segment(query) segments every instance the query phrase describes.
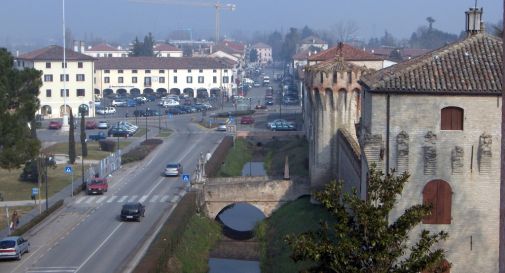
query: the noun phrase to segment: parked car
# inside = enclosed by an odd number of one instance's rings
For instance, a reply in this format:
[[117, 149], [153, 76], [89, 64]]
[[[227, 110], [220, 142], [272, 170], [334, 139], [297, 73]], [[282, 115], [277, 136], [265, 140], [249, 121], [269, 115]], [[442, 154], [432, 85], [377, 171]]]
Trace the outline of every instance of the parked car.
[[123, 127], [118, 127], [117, 125], [112, 127], [111, 127], [108, 132], [108, 136], [117, 137], [127, 137], [132, 135], [127, 129]]
[[139, 221], [140, 223], [141, 217], [145, 217], [145, 206], [143, 205], [139, 202], [135, 203], [127, 203], [122, 206], [121, 212], [120, 216], [121, 220], [126, 221], [130, 220], [133, 221]]
[[288, 122], [284, 119], [277, 119], [275, 120], [274, 120], [270, 122], [267, 123], [267, 128], [272, 129], [272, 126], [277, 123], [280, 122]]
[[128, 101], [125, 99], [116, 99], [112, 100], [112, 101], [111, 105], [115, 107], [124, 107], [128, 106]]
[[180, 105], [179, 101], [173, 100], [174, 99], [171, 99], [167, 100], [163, 100], [160, 102], [160, 106], [165, 107], [177, 106]]
[[267, 109], [267, 106], [264, 104], [257, 104], [255, 107], [255, 109]]
[[85, 122], [85, 129], [94, 129], [98, 126], [97, 125], [96, 121], [93, 120], [89, 120]]
[[146, 115], [146, 111], [144, 110], [135, 110], [133, 113], [134, 116], [137, 117], [144, 117]]
[[240, 122], [242, 124], [253, 124], [254, 122], [254, 118], [250, 116], [242, 116]]
[[61, 129], [62, 125], [63, 124], [59, 121], [50, 121], [48, 127], [48, 129], [55, 129], [53, 130]]
[[15, 258], [13, 259], [21, 260], [22, 254], [30, 252], [30, 243], [21, 236], [11, 236], [3, 238], [0, 242], [0, 259], [10, 259]]
[[146, 98], [147, 100], [152, 102], [156, 100], [156, 96], [154, 95], [147, 95]]
[[164, 172], [165, 176], [178, 176], [182, 174], [183, 170], [183, 168], [181, 164], [179, 163], [171, 163], [167, 164]]
[[107, 138], [106, 134], [103, 132], [101, 131], [96, 134], [92, 134], [88, 136], [89, 139], [95, 141], [97, 141], [102, 140]]
[[219, 123], [219, 124], [216, 128], [217, 131], [227, 131], [227, 124], [222, 122], [223, 123]]
[[296, 125], [295, 127], [292, 123], [284, 122], [277, 122], [273, 124], [271, 128], [274, 131], [295, 131], [296, 129]]
[[108, 129], [109, 127], [109, 125], [107, 121], [99, 121], [97, 125], [97, 128], [100, 129]]
[[145, 111], [145, 115], [148, 116], [159, 116], [161, 115], [160, 111], [153, 109], [148, 109]]
[[101, 108], [96, 108], [96, 114], [103, 115], [109, 114], [113, 114], [116, 113], [116, 109], [113, 107], [99, 107]]
[[165, 114], [169, 114], [176, 115], [183, 114], [186, 112], [177, 107], [169, 107], [169, 108], [165, 110]]
[[88, 195], [95, 194], [102, 194], [108, 191], [108, 183], [106, 178], [93, 178], [92, 180], [87, 183], [86, 192]]

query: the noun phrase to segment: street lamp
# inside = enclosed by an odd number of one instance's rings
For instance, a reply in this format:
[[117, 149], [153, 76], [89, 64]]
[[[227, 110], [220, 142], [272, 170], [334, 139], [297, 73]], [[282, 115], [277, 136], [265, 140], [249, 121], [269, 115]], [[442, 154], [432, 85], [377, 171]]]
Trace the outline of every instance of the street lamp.
[[[145, 123], [145, 128], [146, 130], [145, 135], [145, 139], [147, 142], [147, 135], [148, 129], [147, 124], [148, 118], [146, 113], [145, 118], [146, 116]], [[147, 110], [146, 111], [147, 113]]]

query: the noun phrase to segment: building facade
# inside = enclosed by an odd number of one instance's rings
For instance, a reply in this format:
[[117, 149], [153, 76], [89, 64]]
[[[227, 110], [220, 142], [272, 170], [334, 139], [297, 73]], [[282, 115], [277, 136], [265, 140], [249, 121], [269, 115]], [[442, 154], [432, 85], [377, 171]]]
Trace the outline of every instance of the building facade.
[[164, 58], [150, 57], [130, 57], [128, 58], [102, 58], [96, 61], [95, 86], [95, 93], [101, 96], [107, 96], [111, 94], [152, 94], [156, 93], [163, 94], [175, 94], [179, 95], [184, 94], [189, 97], [202, 98], [212, 96], [217, 96], [223, 93], [230, 96], [234, 80], [232, 67], [226, 63], [214, 58], [204, 57], [168, 57]]
[[119, 47], [114, 47], [108, 44], [104, 43], [102, 43], [83, 50], [82, 53], [95, 58], [109, 58], [128, 57], [130, 52], [128, 49], [126, 49]]
[[169, 44], [165, 44], [159, 43], [161, 44], [156, 44], [153, 49], [153, 50], [156, 55], [156, 57], [183, 57], [183, 51], [180, 49], [176, 47]]
[[272, 62], [273, 62], [272, 49], [272, 47], [264, 43], [257, 43], [252, 46], [252, 49], [255, 49], [257, 52], [258, 59], [258, 63], [263, 64], [268, 64]]
[[478, 33], [458, 42], [417, 58], [364, 77], [361, 81], [364, 90], [363, 97], [360, 142], [362, 150], [362, 186], [366, 187], [366, 172], [372, 162], [385, 172], [393, 167], [399, 172], [408, 171], [411, 175], [395, 208], [390, 215], [390, 222], [394, 221], [410, 206], [423, 203], [432, 205], [432, 214], [424, 219], [422, 224], [412, 231], [411, 235], [415, 240], [422, 229], [437, 232], [443, 230], [449, 233], [449, 238], [438, 246], [447, 250], [447, 261], [452, 264], [451, 272], [498, 272], [498, 254], [500, 171], [502, 70], [502, 40], [483, 33]]
[[87, 116], [94, 116], [93, 104], [94, 98], [93, 94], [94, 86], [93, 82], [94, 62], [94, 58], [68, 49], [65, 50], [66, 58], [66, 68], [64, 73], [63, 54], [63, 48], [56, 45], [23, 54], [15, 59], [15, 64], [18, 69], [33, 68], [42, 72], [42, 84], [39, 95], [40, 104], [40, 108], [37, 113], [47, 118], [58, 118], [62, 117], [66, 107], [68, 113], [71, 109], [74, 115], [78, 114], [79, 109], [83, 109]]

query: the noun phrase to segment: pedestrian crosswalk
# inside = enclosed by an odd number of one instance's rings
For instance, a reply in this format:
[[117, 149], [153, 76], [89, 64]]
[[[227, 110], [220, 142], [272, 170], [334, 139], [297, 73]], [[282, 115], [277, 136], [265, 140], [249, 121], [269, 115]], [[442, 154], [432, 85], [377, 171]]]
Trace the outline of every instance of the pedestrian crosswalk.
[[107, 196], [109, 195], [93, 196], [84, 196], [78, 197], [73, 204], [89, 205], [93, 204], [110, 203], [124, 203], [129, 202], [152, 203], [163, 203], [168, 202], [175, 203], [179, 201], [181, 195], [160, 195], [157, 194], [153, 195], [139, 195], [123, 196], [113, 195]]

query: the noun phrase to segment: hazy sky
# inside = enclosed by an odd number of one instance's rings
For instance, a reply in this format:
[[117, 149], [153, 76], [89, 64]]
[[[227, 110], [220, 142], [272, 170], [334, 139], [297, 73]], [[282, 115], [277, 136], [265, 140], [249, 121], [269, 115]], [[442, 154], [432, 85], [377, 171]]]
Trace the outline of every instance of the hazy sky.
[[[222, 36], [238, 31], [251, 34], [257, 31], [261, 32], [275, 30], [286, 31], [291, 27], [301, 27], [305, 25], [318, 30], [326, 29], [339, 22], [354, 21], [358, 26], [358, 37], [365, 39], [375, 36], [382, 36], [386, 29], [397, 38], [408, 38], [420, 25], [426, 25], [426, 17], [430, 16], [436, 20], [434, 27], [443, 31], [460, 34], [464, 27], [464, 12], [475, 4], [475, 0], [231, 0], [222, 2], [236, 4], [236, 11], [223, 10], [221, 14]], [[122, 40], [132, 40], [135, 35], [143, 35], [150, 31], [154, 33], [156, 39], [165, 39], [173, 29], [191, 28], [196, 33], [208, 33], [208, 37], [214, 34], [215, 8], [172, 4], [157, 4], [135, 3], [125, 0], [66, 0], [66, 18], [67, 24], [76, 39], [99, 37], [109, 41]], [[1, 0], [0, 19], [0, 44], [36, 41], [48, 44], [61, 42], [62, 0]], [[478, 6], [484, 8], [484, 21], [494, 23], [502, 19], [502, 0], [478, 0]], [[162, 2], [203, 2], [214, 3], [216, 0], [150, 0]]]

